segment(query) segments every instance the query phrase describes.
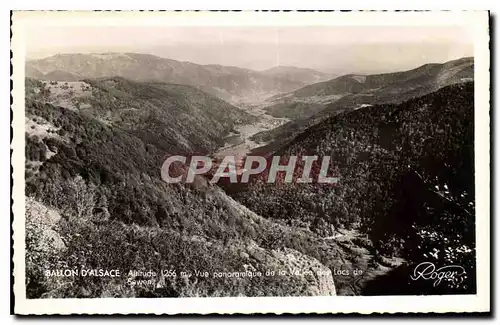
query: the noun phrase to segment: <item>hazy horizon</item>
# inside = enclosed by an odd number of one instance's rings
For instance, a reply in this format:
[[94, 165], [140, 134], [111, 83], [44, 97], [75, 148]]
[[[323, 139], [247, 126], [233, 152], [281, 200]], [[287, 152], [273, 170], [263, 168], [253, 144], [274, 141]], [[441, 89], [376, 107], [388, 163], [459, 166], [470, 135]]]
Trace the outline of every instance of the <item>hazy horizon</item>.
[[27, 59], [39, 59], [57, 54], [88, 53], [129, 52], [150, 54], [179, 61], [185, 61], [203, 65], [214, 64], [244, 68], [261, 71], [278, 66], [291, 66], [301, 68], [307, 68], [330, 73], [369, 73], [388, 72], [412, 69], [426, 63], [441, 63], [462, 57], [473, 56], [473, 42], [465, 31], [458, 27], [268, 27], [80, 27], [38, 26], [27, 31], [26, 54]]

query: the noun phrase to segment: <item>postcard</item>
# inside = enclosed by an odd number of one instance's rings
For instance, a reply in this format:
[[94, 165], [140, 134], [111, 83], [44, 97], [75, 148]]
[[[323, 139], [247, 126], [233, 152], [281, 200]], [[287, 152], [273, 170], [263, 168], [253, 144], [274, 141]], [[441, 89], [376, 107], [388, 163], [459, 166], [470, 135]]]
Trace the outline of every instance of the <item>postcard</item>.
[[27, 315], [78, 314], [301, 314], [490, 312], [490, 96], [489, 15], [488, 11], [228, 12], [181, 11], [173, 12], [14, 11], [12, 17], [12, 174], [15, 314]]

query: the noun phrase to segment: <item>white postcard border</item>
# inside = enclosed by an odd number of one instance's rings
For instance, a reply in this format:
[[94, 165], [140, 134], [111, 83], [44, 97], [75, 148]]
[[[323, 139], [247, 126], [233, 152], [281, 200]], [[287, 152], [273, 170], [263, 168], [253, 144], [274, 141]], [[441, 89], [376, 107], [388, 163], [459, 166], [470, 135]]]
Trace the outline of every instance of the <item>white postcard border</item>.
[[[227, 313], [256, 314], [267, 313], [364, 313], [429, 312], [470, 312], [489, 311], [490, 307], [490, 114], [490, 74], [488, 15], [486, 11], [439, 11], [435, 12], [229, 12], [14, 12], [12, 28], [13, 74], [13, 138], [12, 143], [13, 185], [14, 273], [15, 313], [20, 314], [192, 314]], [[477, 295], [426, 296], [327, 297], [203, 298], [162, 298], [40, 299], [26, 299], [24, 260], [25, 256], [24, 201], [24, 68], [25, 53], [24, 34], [28, 24], [61, 25], [103, 25], [130, 26], [134, 25], [161, 26], [319, 26], [463, 26], [474, 39], [475, 95], [476, 240], [477, 258]]]

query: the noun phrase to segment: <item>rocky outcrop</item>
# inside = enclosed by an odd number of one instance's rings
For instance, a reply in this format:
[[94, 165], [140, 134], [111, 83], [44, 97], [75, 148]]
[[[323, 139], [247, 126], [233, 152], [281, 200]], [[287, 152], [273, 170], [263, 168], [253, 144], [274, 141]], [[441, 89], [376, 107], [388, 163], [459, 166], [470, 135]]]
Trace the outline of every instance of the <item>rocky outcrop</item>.
[[[336, 290], [331, 270], [316, 259], [293, 249], [285, 247], [271, 250], [260, 247], [253, 240], [244, 247], [232, 247], [239, 252], [240, 257], [248, 261], [247, 269], [254, 269], [263, 267], [269, 270], [280, 271], [286, 272], [288, 278], [302, 282], [303, 288], [300, 293], [290, 293], [293, 295], [304, 295], [319, 296], [336, 295]], [[251, 223], [265, 223], [268, 221], [227, 195], [223, 195], [226, 204], [226, 208], [233, 213], [246, 216]]]
[[33, 245], [32, 249], [40, 253], [52, 253], [55, 251], [65, 249], [65, 245], [58, 232], [53, 229], [61, 219], [61, 215], [56, 211], [47, 207], [43, 204], [31, 198], [26, 198], [26, 224], [27, 240]]
[[251, 262], [250, 267], [252, 267], [252, 263], [264, 265], [266, 269], [278, 272], [285, 272], [286, 276], [294, 280], [298, 280], [302, 285], [302, 290], [294, 295], [307, 296], [332, 296], [336, 295], [336, 290], [331, 270], [322, 264], [317, 260], [298, 251], [288, 248], [284, 248], [273, 250], [266, 250], [253, 242], [246, 247], [245, 257], [246, 255]]
[[323, 296], [328, 295], [332, 296], [336, 295], [336, 291], [331, 270], [322, 264], [316, 259], [289, 248], [285, 248], [279, 251], [272, 251], [272, 254], [277, 258], [284, 261], [285, 266], [290, 273], [297, 272], [299, 276], [303, 276], [308, 285], [307, 286], [307, 294]]

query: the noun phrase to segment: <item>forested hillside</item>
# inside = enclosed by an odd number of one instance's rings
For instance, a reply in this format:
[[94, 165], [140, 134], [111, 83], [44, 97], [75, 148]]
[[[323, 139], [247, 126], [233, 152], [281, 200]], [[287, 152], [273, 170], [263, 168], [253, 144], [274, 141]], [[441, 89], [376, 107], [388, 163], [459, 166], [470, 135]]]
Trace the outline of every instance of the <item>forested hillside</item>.
[[[281, 155], [284, 163], [290, 155], [304, 156], [308, 155], [331, 156], [330, 172], [341, 179], [336, 186], [317, 184], [265, 184], [266, 174], [254, 178], [252, 186], [229, 188], [235, 198], [251, 209], [265, 217], [284, 220], [287, 224], [308, 227], [322, 236], [331, 235], [332, 229], [354, 228], [367, 233], [377, 252], [390, 252], [405, 257], [411, 264], [430, 259], [445, 263], [462, 265], [470, 270], [474, 267], [474, 84], [470, 82], [446, 87], [434, 93], [398, 104], [377, 105], [339, 114], [307, 129], [274, 155]], [[472, 290], [474, 279], [469, 279], [461, 290]]]
[[192, 152], [210, 152], [224, 144], [222, 138], [234, 130], [236, 125], [254, 122], [256, 118], [221, 100], [189, 86], [147, 82], [136, 82], [121, 78], [91, 79], [81, 82], [42, 82], [28, 78], [27, 91], [27, 98], [32, 98], [40, 102], [46, 102], [77, 112], [82, 115], [96, 119], [104, 124], [126, 130], [140, 138], [152, 143], [157, 146], [171, 151]]
[[[27, 79], [26, 110], [26, 274], [27, 296], [31, 298], [68, 297], [148, 297], [333, 295], [350, 289], [347, 284], [335, 286], [330, 267], [341, 267], [340, 257], [345, 253], [334, 243], [325, 243], [303, 229], [295, 229], [264, 219], [227, 196], [221, 189], [199, 178], [195, 184], [166, 184], [160, 177], [160, 168], [165, 156], [172, 151], [189, 153], [188, 148], [180, 143], [157, 143], [158, 137], [143, 136], [142, 111], [159, 109], [169, 103], [165, 98], [175, 97], [178, 110], [188, 108], [191, 130], [196, 129], [196, 118], [207, 115], [207, 121], [199, 121], [207, 128], [216, 121], [227, 122], [228, 114], [225, 118], [210, 113], [205, 105], [207, 99], [217, 108], [222, 103], [190, 89], [189, 98], [183, 97], [185, 87], [157, 84], [138, 84], [115, 78], [101, 81], [88, 81], [92, 95], [75, 108], [65, 101], [66, 107], [54, 105], [48, 101], [59, 101], [64, 92], [53, 98], [50, 89], [37, 81]], [[119, 269], [125, 275], [131, 270], [166, 270], [170, 275], [156, 274], [153, 285], [132, 287], [125, 276], [118, 279], [106, 277], [49, 277], [45, 272], [52, 269], [81, 269]], [[272, 270], [277, 276], [243, 277], [195, 277], [194, 272], [264, 272]], [[189, 140], [201, 150], [211, 147], [195, 140], [197, 135], [190, 135]], [[134, 107], [135, 121], [121, 111]], [[290, 273], [297, 270], [314, 272], [312, 276]], [[215, 126], [199, 134], [201, 138], [214, 131]], [[229, 124], [219, 124], [218, 130], [221, 135]], [[179, 275], [185, 271], [194, 273], [192, 277]], [[220, 108], [232, 112], [232, 107], [226, 104]], [[286, 270], [287, 275], [278, 275], [277, 270]], [[131, 276], [134, 283], [144, 278]], [[168, 123], [162, 115], [157, 120]], [[71, 98], [81, 99], [81, 94]], [[183, 119], [179, 112], [176, 119]]]

